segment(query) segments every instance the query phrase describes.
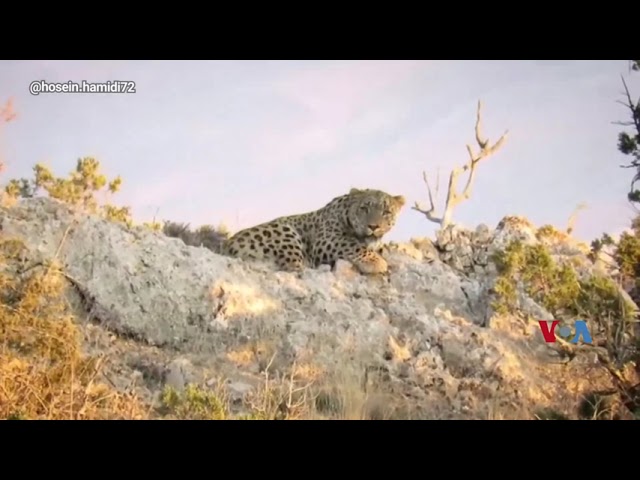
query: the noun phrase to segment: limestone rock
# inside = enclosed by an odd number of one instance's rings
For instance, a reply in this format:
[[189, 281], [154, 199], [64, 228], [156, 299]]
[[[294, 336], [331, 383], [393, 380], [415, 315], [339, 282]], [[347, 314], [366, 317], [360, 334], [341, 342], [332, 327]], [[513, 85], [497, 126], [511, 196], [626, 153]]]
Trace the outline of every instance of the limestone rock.
[[[434, 418], [476, 418], [488, 416], [487, 405], [536, 405], [557, 400], [560, 404], [565, 391], [557, 372], [548, 372], [534, 353], [537, 349], [550, 349], [539, 336], [491, 327], [490, 293], [495, 277], [490, 255], [516, 237], [530, 244], [538, 241], [535, 227], [519, 217], [505, 217], [493, 232], [484, 224], [472, 231], [453, 226], [440, 231], [434, 241], [425, 239], [380, 250], [391, 266], [387, 276], [361, 276], [346, 262], [300, 273], [277, 272], [265, 265], [224, 257], [204, 248], [188, 246], [181, 241], [139, 226], [131, 229], [91, 216], [75, 216], [61, 203], [47, 198], [32, 198], [0, 211], [2, 236], [22, 238], [33, 259], [58, 257], [70, 282], [70, 290], [82, 298], [87, 319], [123, 339], [171, 352], [172, 358], [180, 358], [167, 366], [164, 382], [180, 390], [195, 377], [192, 357], [208, 369], [233, 375], [241, 371], [255, 376], [284, 374], [295, 367], [299, 376], [341, 378], [343, 391], [358, 390], [373, 378], [362, 379], [372, 368], [381, 370], [385, 391], [394, 398], [411, 398], [415, 416]], [[231, 382], [232, 397], [244, 397], [251, 389], [248, 383]], [[524, 298], [521, 303], [537, 318], [547, 313], [532, 300]], [[556, 254], [582, 255], [573, 247]], [[550, 385], [558, 384], [558, 392], [550, 392]], [[353, 378], [346, 388], [344, 378]]]

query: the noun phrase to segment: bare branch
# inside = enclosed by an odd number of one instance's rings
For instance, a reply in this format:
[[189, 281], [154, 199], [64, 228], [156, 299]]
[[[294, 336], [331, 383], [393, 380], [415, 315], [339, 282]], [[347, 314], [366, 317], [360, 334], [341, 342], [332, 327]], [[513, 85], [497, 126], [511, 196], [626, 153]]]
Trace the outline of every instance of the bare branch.
[[[411, 208], [425, 215], [428, 220], [435, 223], [441, 223], [442, 219], [435, 216], [434, 211], [435, 211], [435, 207], [431, 190], [426, 172], [423, 171], [423, 180], [425, 183], [427, 188], [429, 201], [430, 205], [428, 210], [424, 209], [416, 200], [414, 207]], [[438, 185], [439, 181], [437, 181], [436, 188], [436, 194], [437, 196]]]
[[[614, 125], [625, 126], [625, 127], [630, 126], [634, 126], [635, 124], [634, 122], [630, 121], [616, 121], [611, 123]], [[621, 101], [620, 103], [622, 103]]]
[[574, 209], [568, 220], [568, 225], [566, 231], [566, 232], [569, 236], [573, 232], [578, 213], [581, 210], [587, 209], [588, 207], [586, 203], [582, 202]]
[[[17, 116], [13, 106], [13, 99], [9, 98], [4, 106], [0, 106], [0, 172], [4, 171], [5, 165], [2, 152], [3, 148], [1, 135], [3, 134], [4, 123], [9, 123], [14, 120]], [[4, 191], [0, 196], [4, 197]]]
[[14, 99], [10, 98], [3, 107], [0, 107], [0, 120], [6, 123], [8, 123], [16, 118], [17, 115], [13, 107], [13, 100]]
[[[477, 164], [483, 159], [492, 155], [498, 151], [502, 146], [508, 134], [508, 130], [491, 146], [488, 138], [483, 138], [482, 131], [482, 102], [478, 101], [475, 129], [475, 138], [480, 151], [476, 154], [470, 145], [466, 146], [469, 156], [469, 162], [463, 166], [453, 168], [450, 175], [447, 195], [443, 217], [439, 217], [434, 214], [435, 208], [431, 192], [426, 179], [426, 172], [423, 176], [428, 189], [430, 205], [428, 210], [421, 208], [417, 202], [413, 209], [423, 213], [430, 221], [440, 224], [443, 228], [450, 224], [453, 210], [457, 206], [463, 201], [469, 199], [471, 195], [471, 189], [475, 176]], [[468, 170], [469, 175], [463, 191], [460, 195], [457, 191], [457, 184], [460, 175]]]
[[638, 133], [640, 133], [640, 119], [636, 112], [636, 107], [633, 101], [624, 77], [621, 76], [625, 91], [625, 95], [628, 103], [625, 105], [631, 110], [633, 122], [636, 128]]
[[629, 105], [629, 104], [620, 100], [617, 100], [616, 103], [626, 107], [630, 106]]

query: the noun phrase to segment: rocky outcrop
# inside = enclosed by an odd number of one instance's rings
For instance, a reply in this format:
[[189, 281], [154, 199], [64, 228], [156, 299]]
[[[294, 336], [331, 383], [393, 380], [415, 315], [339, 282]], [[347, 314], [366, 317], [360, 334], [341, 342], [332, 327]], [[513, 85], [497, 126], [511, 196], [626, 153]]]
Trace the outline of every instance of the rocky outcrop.
[[[607, 380], [593, 377], [586, 381], [571, 369], [581, 369], [580, 362], [561, 371], [558, 367], [558, 353], [544, 342], [537, 324], [525, 324], [521, 319], [497, 316], [491, 311], [488, 293], [496, 276], [490, 255], [513, 237], [537, 242], [535, 230], [506, 219], [494, 231], [483, 225], [471, 232], [453, 228], [440, 232], [435, 241], [423, 240], [382, 249], [391, 266], [389, 276], [379, 278], [359, 275], [347, 262], [298, 274], [274, 271], [270, 266], [220, 256], [205, 248], [187, 246], [180, 240], [140, 227], [131, 229], [93, 217], [74, 214], [56, 200], [35, 198], [1, 210], [2, 236], [22, 239], [29, 250], [31, 264], [55, 257], [62, 263], [70, 286], [70, 297], [84, 312], [77, 318], [128, 343], [118, 347], [124, 373], [128, 369], [149, 380], [145, 386], [153, 393], [165, 382], [180, 388], [190, 381], [208, 382], [213, 374], [228, 377], [234, 396], [256, 387], [266, 367], [276, 374], [303, 368], [316, 384], [330, 383], [366, 390], [375, 371], [375, 390], [387, 396], [384, 405], [404, 405], [396, 410], [414, 418], [528, 418], [533, 410], [548, 406], [567, 412], [574, 408], [577, 393]], [[162, 373], [145, 374], [153, 369], [135, 348], [153, 349], [156, 360], [163, 358]], [[558, 255], [585, 255], [564, 243]], [[529, 300], [529, 312], [536, 317], [545, 313], [542, 307]]]

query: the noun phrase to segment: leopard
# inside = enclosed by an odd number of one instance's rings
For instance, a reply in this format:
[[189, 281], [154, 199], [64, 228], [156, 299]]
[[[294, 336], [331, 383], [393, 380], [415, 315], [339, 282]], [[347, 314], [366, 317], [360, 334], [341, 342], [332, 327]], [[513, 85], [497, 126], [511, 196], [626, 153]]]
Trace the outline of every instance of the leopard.
[[338, 260], [346, 260], [362, 274], [384, 274], [388, 272], [388, 264], [375, 247], [394, 226], [406, 200], [404, 196], [391, 194], [381, 190], [368, 188], [352, 188], [348, 193], [335, 197], [322, 207], [305, 213], [286, 215], [239, 231], [224, 241], [220, 251], [224, 255], [250, 261], [255, 260], [266, 261], [280, 270], [291, 272], [300, 272], [309, 268], [315, 269], [323, 265], [330, 265], [332, 269]]

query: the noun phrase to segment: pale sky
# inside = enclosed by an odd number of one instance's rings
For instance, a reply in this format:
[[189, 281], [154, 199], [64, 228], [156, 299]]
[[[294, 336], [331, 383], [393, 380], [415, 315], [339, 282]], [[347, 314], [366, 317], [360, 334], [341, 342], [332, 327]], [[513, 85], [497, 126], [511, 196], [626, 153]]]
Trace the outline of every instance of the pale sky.
[[[0, 61], [0, 104], [12, 96], [19, 117], [4, 128], [2, 145], [7, 162], [6, 179], [30, 175], [36, 162], [48, 164], [57, 175], [68, 174], [79, 157], [95, 156], [108, 176], [122, 175], [123, 190], [113, 198], [117, 205], [132, 205], [135, 220], [165, 219], [197, 225], [226, 223], [232, 231], [283, 215], [315, 210], [353, 187], [376, 188], [407, 197], [408, 203], [387, 240], [403, 241], [416, 236], [432, 236], [437, 227], [411, 208], [415, 201], [428, 202], [421, 172], [426, 169], [434, 186], [436, 171], [440, 166], [439, 214], [443, 206], [450, 167], [467, 162], [466, 142], [475, 146], [474, 127], [477, 100], [483, 100], [484, 133], [493, 142], [508, 128], [509, 136], [501, 151], [479, 165], [471, 199], [454, 210], [454, 219], [469, 227], [485, 222], [493, 228], [505, 214], [525, 215], [538, 225], [549, 223], [564, 228], [571, 211], [582, 201], [590, 207], [578, 218], [575, 235], [588, 242], [605, 231], [616, 234], [628, 226], [633, 213], [625, 199], [632, 172], [618, 167], [629, 160], [616, 150], [619, 127], [611, 122], [628, 119], [626, 108], [615, 102], [621, 99], [623, 74], [636, 97], [640, 94], [640, 74], [629, 73], [626, 60], [613, 61]], [[136, 82], [136, 94], [29, 93], [29, 84], [36, 79], [50, 82], [123, 80]]]

